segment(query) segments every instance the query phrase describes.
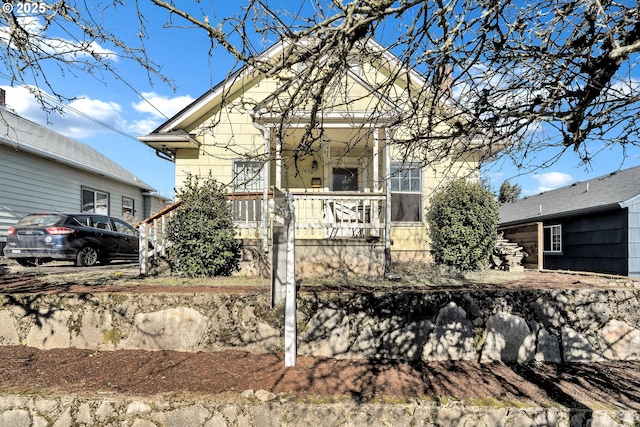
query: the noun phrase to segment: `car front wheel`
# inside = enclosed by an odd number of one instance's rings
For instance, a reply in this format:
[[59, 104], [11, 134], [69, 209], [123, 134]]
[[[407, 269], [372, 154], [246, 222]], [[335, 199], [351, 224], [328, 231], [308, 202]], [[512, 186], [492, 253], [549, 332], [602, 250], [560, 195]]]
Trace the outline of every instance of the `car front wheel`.
[[98, 254], [96, 250], [91, 246], [87, 246], [79, 251], [76, 257], [76, 266], [80, 266], [87, 267], [93, 266], [97, 263], [98, 259]]

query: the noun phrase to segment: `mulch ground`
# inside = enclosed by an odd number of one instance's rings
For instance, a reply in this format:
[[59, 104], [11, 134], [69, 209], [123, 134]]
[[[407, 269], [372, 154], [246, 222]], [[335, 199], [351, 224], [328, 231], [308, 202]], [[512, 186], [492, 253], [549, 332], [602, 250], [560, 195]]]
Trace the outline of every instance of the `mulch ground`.
[[237, 351], [187, 353], [171, 351], [151, 351], [129, 350], [95, 352], [90, 350], [70, 349], [41, 350], [20, 346], [2, 346], [0, 350], [0, 389], [4, 392], [26, 392], [90, 395], [118, 394], [128, 396], [183, 395], [228, 396], [247, 390], [267, 390], [280, 395], [308, 398], [336, 399], [347, 398], [363, 401], [393, 399], [436, 399], [462, 400], [487, 404], [498, 401], [510, 404], [560, 405], [572, 408], [603, 407], [640, 410], [640, 361], [582, 364], [533, 364], [525, 366], [508, 366], [502, 363], [446, 362], [412, 364], [385, 360], [342, 360], [314, 357], [298, 357], [294, 367], [284, 367], [283, 354], [253, 354]]

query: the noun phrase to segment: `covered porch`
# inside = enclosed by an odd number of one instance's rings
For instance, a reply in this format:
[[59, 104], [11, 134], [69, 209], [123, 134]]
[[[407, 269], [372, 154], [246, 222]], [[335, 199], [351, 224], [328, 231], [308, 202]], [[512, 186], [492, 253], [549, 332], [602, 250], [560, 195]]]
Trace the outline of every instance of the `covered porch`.
[[263, 162], [240, 160], [235, 162], [233, 191], [230, 195], [235, 226], [241, 238], [261, 237], [267, 248], [274, 208], [273, 189], [292, 194], [294, 208], [296, 240], [314, 239], [340, 241], [360, 241], [368, 243], [379, 243], [388, 250], [390, 246], [391, 195], [387, 179], [391, 176], [390, 128], [381, 126], [384, 120], [378, 120], [370, 125], [363, 120], [358, 122], [352, 115], [347, 119], [344, 114], [323, 116], [322, 129], [311, 134], [305, 130], [308, 123], [302, 116], [283, 131], [277, 118], [261, 117], [255, 120], [263, 139]]

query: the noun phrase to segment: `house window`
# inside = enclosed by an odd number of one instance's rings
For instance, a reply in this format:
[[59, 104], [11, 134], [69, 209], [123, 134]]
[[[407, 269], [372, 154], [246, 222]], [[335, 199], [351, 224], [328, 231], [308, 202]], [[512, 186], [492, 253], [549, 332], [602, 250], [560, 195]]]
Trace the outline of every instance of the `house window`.
[[550, 226], [544, 226], [543, 247], [543, 252], [558, 253], [562, 251], [561, 225], [554, 225]]
[[[233, 164], [233, 186], [234, 192], [258, 192], [263, 190], [265, 185], [263, 171], [263, 163], [259, 161], [236, 160]], [[262, 220], [262, 199], [246, 199], [244, 200], [234, 200], [232, 204], [232, 210], [234, 221], [243, 222], [257, 222]]]
[[134, 200], [131, 198], [126, 197], [122, 197], [122, 216], [126, 218], [128, 217], [132, 218], [135, 216], [134, 213]]
[[423, 222], [422, 171], [420, 165], [413, 164], [393, 163], [391, 167], [390, 187], [391, 193], [391, 222]]
[[262, 191], [264, 188], [263, 163], [259, 161], [236, 160], [233, 164], [233, 183], [234, 191], [243, 191], [247, 192]]
[[98, 213], [108, 215], [109, 213], [109, 194], [101, 191], [86, 188], [82, 188], [82, 206], [81, 208], [82, 212], [87, 212]]

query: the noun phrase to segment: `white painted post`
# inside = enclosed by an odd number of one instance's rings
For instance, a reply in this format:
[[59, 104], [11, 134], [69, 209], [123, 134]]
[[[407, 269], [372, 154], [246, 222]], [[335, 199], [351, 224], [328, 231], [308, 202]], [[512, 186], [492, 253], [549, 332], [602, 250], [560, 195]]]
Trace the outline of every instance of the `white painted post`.
[[391, 164], [390, 137], [390, 128], [386, 127], [384, 130], [385, 135], [384, 146], [384, 187], [386, 195], [385, 206], [385, 274], [390, 273], [391, 265], [391, 188], [390, 184]]
[[139, 259], [140, 275], [146, 275], [148, 271], [148, 241], [147, 224], [142, 222], [139, 227]]
[[269, 247], [268, 243], [269, 237], [269, 189], [271, 185], [270, 180], [271, 167], [270, 164], [270, 151], [271, 127], [266, 127], [264, 133], [264, 152], [265, 158], [262, 171], [264, 179], [263, 197], [262, 204], [262, 228], [263, 250], [268, 254]]
[[297, 348], [297, 330], [296, 311], [297, 307], [296, 296], [295, 271], [295, 219], [293, 202], [293, 198], [291, 192], [287, 192], [286, 196], [287, 208], [288, 212], [285, 216], [285, 233], [287, 241], [286, 252], [286, 284], [285, 307], [285, 334], [284, 338], [285, 344], [285, 367], [295, 366], [296, 362]]
[[166, 215], [161, 216], [161, 239], [157, 242], [155, 243], [160, 245], [160, 253], [156, 252], [157, 256], [165, 256], [166, 242], [167, 242], [166, 233]]

